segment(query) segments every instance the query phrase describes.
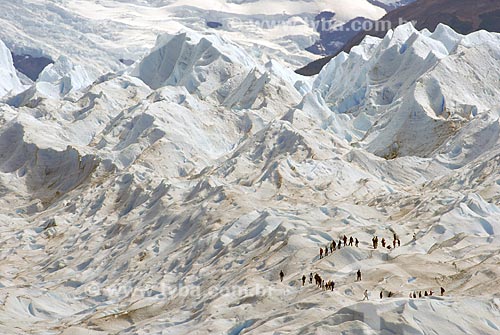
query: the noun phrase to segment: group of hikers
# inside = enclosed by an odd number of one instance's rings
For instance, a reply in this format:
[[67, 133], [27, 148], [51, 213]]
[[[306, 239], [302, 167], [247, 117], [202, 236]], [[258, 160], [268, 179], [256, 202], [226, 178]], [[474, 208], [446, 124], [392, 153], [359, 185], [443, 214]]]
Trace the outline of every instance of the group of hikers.
[[[342, 248], [342, 243], [344, 247], [351, 246], [359, 247], [359, 239], [351, 237], [349, 238], [345, 235], [337, 241], [333, 240], [329, 245], [327, 244], [324, 248], [320, 246], [319, 253], [319, 258], [321, 259], [331, 254], [336, 250]], [[390, 249], [395, 248], [401, 246], [401, 242], [396, 233], [393, 233], [393, 239], [392, 246], [387, 242], [385, 238], [382, 238], [381, 243], [382, 247]], [[377, 235], [372, 238], [372, 244], [374, 249], [378, 248], [379, 239]]]
[[[427, 289], [423, 294], [421, 290], [418, 293], [414, 291], [409, 293], [409, 298], [415, 298], [413, 299], [426, 297], [430, 296], [433, 296], [434, 292], [430, 289], [428, 293]], [[369, 300], [368, 295], [368, 290], [365, 290], [363, 300]], [[441, 296], [444, 296], [445, 290], [442, 286], [440, 289]], [[380, 291], [380, 292], [379, 296], [381, 300], [384, 296], [384, 291]], [[387, 295], [389, 298], [394, 296], [394, 295], [390, 290]]]
[[[401, 246], [401, 242], [396, 233], [394, 233], [393, 236], [392, 248], [396, 248], [396, 246]], [[372, 239], [372, 244], [374, 249], [377, 249], [378, 247], [378, 243], [379, 241], [378, 236], [374, 236]], [[382, 247], [385, 248], [391, 249], [391, 245], [384, 239], [386, 238], [382, 238], [381, 243]]]
[[[312, 271], [309, 275], [309, 283], [312, 284], [314, 278], [315, 284], [319, 289], [325, 290], [329, 290], [333, 291], [335, 287], [335, 282], [332, 280], [326, 281], [317, 273], [314, 274], [314, 277]], [[420, 290], [417, 294], [417, 292], [410, 292], [409, 297], [412, 298], [419, 298], [431, 296], [435, 293], [430, 289], [428, 293], [427, 289], [423, 294]], [[361, 271], [359, 268], [356, 273], [356, 281], [362, 281], [362, 276]], [[307, 278], [305, 274], [301, 278], [302, 282], [302, 286], [306, 286], [305, 285]], [[365, 290], [363, 300], [369, 300], [368, 291], [369, 290]], [[284, 273], [281, 269], [279, 276], [282, 283], [284, 277]], [[394, 296], [394, 292], [389, 291], [386, 296], [390, 298]], [[445, 292], [445, 288], [440, 287], [441, 296], [443, 296]], [[383, 299], [384, 295], [384, 291], [380, 291], [379, 298]]]
[[334, 250], [341, 249], [342, 245], [342, 241], [344, 246], [344, 247], [351, 246], [359, 247], [359, 241], [357, 238], [353, 238], [352, 236], [348, 239], [346, 235], [344, 235], [344, 237], [339, 239], [338, 243], [334, 240], [332, 240], [332, 241], [329, 245], [327, 244], [324, 249], [320, 246], [319, 254], [321, 259], [322, 259], [324, 254], [325, 258], [329, 253], [329, 248], [330, 250], [330, 254], [333, 254]]
[[[415, 292], [410, 292], [409, 297], [412, 298], [420, 298], [430, 296], [431, 296], [435, 293], [431, 290], [429, 290], [429, 293], [426, 289], [422, 295], [422, 291], [419, 291], [418, 294]], [[440, 287], [440, 292], [441, 296], [443, 296], [445, 292], [445, 289], [442, 287]]]
[[[338, 243], [334, 240], [324, 248], [320, 247], [320, 259], [327, 256], [330, 248], [330, 255], [336, 250], [341, 249], [343, 241], [344, 248], [345, 247], [354, 245], [359, 248], [359, 240], [351, 236], [349, 240], [346, 235], [339, 239]], [[312, 284], [314, 279], [317, 287], [323, 290], [329, 290], [333, 291], [335, 287], [335, 283], [333, 280], [325, 281], [317, 272], [313, 275], [312, 271], [309, 275], [309, 283]], [[423, 291], [415, 292], [410, 292], [409, 297], [412, 298], [419, 298], [431, 296], [435, 293], [431, 290], [422, 292]], [[393, 233], [393, 248], [402, 245], [396, 233]], [[378, 244], [378, 236], [372, 237], [373, 248], [377, 250]], [[359, 268], [356, 273], [356, 281], [362, 281], [362, 276], [361, 271]], [[391, 249], [391, 246], [386, 244], [385, 238], [382, 238], [381, 243], [382, 247]], [[301, 277], [303, 287], [305, 285], [307, 278], [305, 274]], [[365, 290], [363, 300], [369, 300], [368, 290]], [[284, 276], [283, 271], [281, 270], [279, 275], [282, 283]], [[386, 296], [390, 298], [394, 296], [393, 292], [389, 291]], [[440, 289], [441, 296], [445, 294], [445, 290], [442, 286]], [[380, 299], [383, 299], [384, 295], [384, 291], [380, 291]]]
[[[313, 276], [312, 272], [311, 272], [309, 277], [309, 281], [311, 285], [314, 277], [314, 279], [317, 287], [325, 290], [329, 290], [333, 291], [335, 286], [335, 282], [331, 280], [327, 281], [326, 281], [318, 274], [317, 273]], [[302, 277], [302, 283], [303, 287], [305, 285], [306, 277], [304, 274]]]

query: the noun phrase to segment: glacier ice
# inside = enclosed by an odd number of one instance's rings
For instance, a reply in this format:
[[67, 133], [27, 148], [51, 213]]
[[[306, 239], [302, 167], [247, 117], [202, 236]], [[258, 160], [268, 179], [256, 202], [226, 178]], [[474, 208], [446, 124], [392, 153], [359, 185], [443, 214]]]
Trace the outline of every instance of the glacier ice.
[[[216, 333], [380, 333], [384, 329], [396, 333], [498, 333], [498, 261], [500, 209], [499, 89], [498, 34], [480, 32], [464, 37], [441, 25], [433, 34], [405, 25], [381, 38], [368, 38], [349, 54], [339, 54], [313, 81], [299, 77], [279, 61], [259, 59], [231, 40], [212, 34], [185, 32], [158, 36], [156, 46], [130, 67], [97, 77], [86, 71], [80, 62], [64, 55], [24, 92], [16, 92], [0, 106], [0, 256], [0, 333], [126, 334], [163, 333], [171, 334]], [[345, 234], [360, 239], [360, 248], [346, 247], [319, 261], [318, 248]], [[333, 292], [322, 291], [308, 284], [302, 288], [299, 278], [314, 271], [337, 283]], [[389, 238], [396, 232], [402, 247], [373, 250], [368, 244], [373, 235]], [[409, 292], [432, 289], [436, 292], [445, 286], [447, 295], [408, 300]], [[394, 293], [393, 298], [373, 299], [381, 291]], [[370, 290], [370, 302], [360, 302], [364, 289]], [[354, 282], [353, 273], [363, 270], [363, 282]], [[0, 71], [13, 70], [5, 56]], [[286, 273], [282, 284], [277, 277], [281, 269]]]

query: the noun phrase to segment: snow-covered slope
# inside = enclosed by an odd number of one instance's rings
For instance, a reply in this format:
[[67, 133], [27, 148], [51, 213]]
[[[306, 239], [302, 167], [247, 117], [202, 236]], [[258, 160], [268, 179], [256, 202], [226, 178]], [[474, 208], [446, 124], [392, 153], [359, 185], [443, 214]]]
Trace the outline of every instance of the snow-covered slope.
[[[389, 33], [383, 40], [369, 38], [349, 55], [341, 54], [313, 82], [304, 81], [278, 61], [265, 62], [226, 36], [189, 32], [159, 35], [155, 46], [131, 67], [96, 77], [69, 58], [59, 58], [29, 89], [0, 103], [0, 333], [5, 334], [337, 334], [497, 334], [499, 327], [500, 169], [498, 79], [499, 35], [482, 32], [463, 37], [442, 26], [435, 32], [417, 32], [409, 24]], [[359, 238], [359, 247], [344, 247], [319, 260], [318, 249], [345, 235]], [[301, 277], [312, 272], [336, 283], [332, 293], [300, 281]], [[392, 242], [393, 233], [401, 239], [401, 247], [372, 249], [371, 239], [375, 234]], [[433, 297], [409, 298], [410, 292], [436, 291]], [[362, 281], [354, 281], [357, 269], [363, 271]], [[446, 296], [436, 296], [441, 286], [446, 287]], [[362, 301], [364, 289], [369, 291], [370, 301]]]

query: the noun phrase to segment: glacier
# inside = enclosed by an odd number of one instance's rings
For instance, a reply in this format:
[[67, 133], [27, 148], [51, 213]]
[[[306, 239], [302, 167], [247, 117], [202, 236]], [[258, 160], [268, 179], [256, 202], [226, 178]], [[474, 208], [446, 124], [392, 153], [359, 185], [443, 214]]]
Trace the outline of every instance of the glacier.
[[[130, 66], [103, 73], [89, 70], [79, 57], [62, 56], [28, 87], [20, 85], [7, 51], [0, 53], [0, 74], [10, 76], [0, 104], [0, 254], [0, 331], [5, 334], [31, 333], [36, 334], [335, 334], [496, 334], [500, 326], [498, 279], [500, 213], [499, 80], [500, 35], [481, 31], [464, 37], [441, 25], [435, 32], [417, 31], [409, 23], [389, 32], [383, 39], [366, 38], [360, 46], [333, 59], [316, 78], [301, 78], [285, 64], [249, 53], [246, 47], [220, 34], [196, 32], [160, 33], [152, 49]], [[320, 260], [317, 250], [344, 235], [358, 237], [360, 247], [345, 247]], [[308, 283], [303, 288], [299, 278], [312, 272], [336, 283], [333, 293], [321, 290]], [[372, 249], [370, 239], [375, 235], [389, 239], [395, 233], [401, 240], [401, 247]], [[438, 290], [445, 286], [446, 295], [409, 299], [409, 292]], [[363, 271], [363, 281], [355, 282], [355, 271]], [[362, 301], [364, 289], [369, 291], [370, 301]], [[104, 53], [92, 61], [103, 65]], [[286, 274], [282, 283], [278, 280], [281, 269]]]

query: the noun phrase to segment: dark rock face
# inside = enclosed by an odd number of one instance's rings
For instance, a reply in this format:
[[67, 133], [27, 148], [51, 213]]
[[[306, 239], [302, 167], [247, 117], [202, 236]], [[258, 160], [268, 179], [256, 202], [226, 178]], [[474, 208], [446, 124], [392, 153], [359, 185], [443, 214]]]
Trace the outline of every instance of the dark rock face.
[[49, 58], [43, 57], [34, 57], [30, 55], [17, 55], [12, 52], [12, 55], [14, 66], [17, 70], [25, 75], [32, 80], [35, 81], [37, 80], [39, 75], [47, 65], [52, 64], [53, 60]]
[[120, 62], [121, 63], [127, 66], [133, 65], [136, 62], [133, 60], [120, 58], [119, 60]]
[[[426, 28], [433, 32], [439, 23], [445, 24], [462, 34], [466, 34], [483, 29], [493, 32], [500, 32], [500, 1], [496, 0], [419, 0], [413, 3], [395, 10], [385, 16], [380, 20], [391, 22], [390, 26], [394, 28], [402, 22], [413, 21], [416, 28], [420, 30]], [[358, 45], [364, 38], [367, 35], [382, 37], [387, 33], [387, 29], [371, 30], [363, 31], [354, 36], [342, 49], [337, 51], [326, 57], [315, 61], [296, 71], [299, 74], [307, 76], [318, 74], [323, 67], [334, 57], [342, 51], [349, 52], [353, 46]]]
[[315, 25], [316, 29], [320, 34], [320, 39], [315, 44], [305, 49], [308, 51], [315, 54], [324, 55], [330, 55], [339, 52], [344, 46], [348, 42], [360, 31], [355, 29], [358, 27], [362, 27], [365, 22], [372, 22], [371, 20], [361, 17], [357, 17], [343, 25], [337, 26], [335, 24], [335, 13], [329, 12], [323, 12], [315, 17]]
[[413, 2], [417, 0], [401, 0], [389, 5], [384, 3], [384, 2], [377, 0], [366, 0], [372, 4], [385, 9], [388, 12], [408, 4]]
[[206, 25], [210, 28], [216, 29], [222, 27], [223, 25], [222, 23], [214, 21], [209, 21], [205, 23], [207, 24]]

